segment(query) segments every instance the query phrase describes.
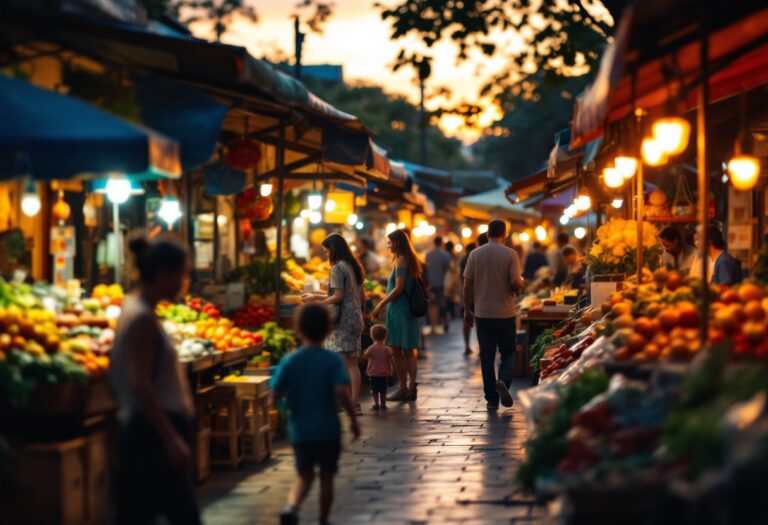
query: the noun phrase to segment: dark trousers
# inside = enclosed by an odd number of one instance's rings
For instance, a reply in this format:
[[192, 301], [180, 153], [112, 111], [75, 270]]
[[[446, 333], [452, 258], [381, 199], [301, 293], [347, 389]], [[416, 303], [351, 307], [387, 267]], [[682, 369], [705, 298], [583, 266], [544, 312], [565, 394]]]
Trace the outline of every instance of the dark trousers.
[[[120, 430], [120, 462], [119, 466], [116, 523], [120, 525], [135, 525], [154, 524], [159, 516], [164, 516], [171, 525], [197, 525], [201, 523], [191, 473], [177, 468], [170, 463], [166, 455], [165, 446], [161, 437], [150, 423], [142, 417], [136, 415]], [[185, 418], [169, 413], [172, 424], [185, 440], [191, 444], [191, 425]]]
[[480, 357], [485, 399], [491, 403], [499, 403], [499, 396], [495, 387], [497, 380], [495, 368], [495, 360], [497, 348], [501, 357], [498, 373], [498, 379], [504, 382], [509, 387], [513, 375], [516, 336], [516, 321], [515, 317], [501, 319], [489, 318], [476, 318], [477, 336], [480, 349]]

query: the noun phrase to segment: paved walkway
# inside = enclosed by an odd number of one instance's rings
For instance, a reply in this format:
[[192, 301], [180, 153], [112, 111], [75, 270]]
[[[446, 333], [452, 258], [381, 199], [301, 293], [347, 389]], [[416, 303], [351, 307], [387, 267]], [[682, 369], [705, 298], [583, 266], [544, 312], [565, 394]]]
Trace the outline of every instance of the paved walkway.
[[[524, 419], [516, 407], [493, 413], [486, 412], [477, 356], [465, 359], [457, 323], [449, 335], [430, 337], [428, 359], [420, 361], [419, 398], [415, 404], [391, 404], [388, 413], [376, 414], [369, 411], [369, 397], [363, 401], [362, 438], [352, 445], [347, 435], [336, 487], [336, 501], [331, 521], [338, 525], [371, 523], [416, 525], [449, 522], [480, 524], [536, 523], [539, 514], [514, 496], [511, 480], [521, 457], [526, 435]], [[285, 444], [279, 444], [269, 462], [259, 466], [250, 466], [236, 472], [217, 471], [199, 491], [206, 525], [276, 524], [294, 473], [291, 449]], [[302, 523], [317, 523], [317, 492], [316, 487], [302, 510]]]

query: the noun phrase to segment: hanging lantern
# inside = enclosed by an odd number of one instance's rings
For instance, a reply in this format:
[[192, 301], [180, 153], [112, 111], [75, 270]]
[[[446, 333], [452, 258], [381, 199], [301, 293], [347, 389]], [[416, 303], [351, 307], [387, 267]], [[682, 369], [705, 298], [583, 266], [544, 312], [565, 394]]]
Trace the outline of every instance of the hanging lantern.
[[70, 217], [71, 211], [69, 204], [67, 204], [63, 197], [63, 192], [60, 190], [57, 201], [54, 204], [52, 208], [51, 213], [53, 220], [57, 223], [66, 221]]
[[650, 166], [660, 166], [667, 162], [668, 157], [658, 141], [654, 138], [645, 138], [642, 143], [641, 148], [644, 162]]
[[225, 158], [226, 164], [232, 168], [243, 171], [247, 171], [256, 169], [261, 158], [261, 151], [259, 142], [248, 139], [239, 139], [229, 144]]
[[606, 167], [603, 172], [603, 178], [605, 185], [609, 188], [618, 188], [622, 186], [624, 182], [624, 178], [617, 167]]
[[271, 197], [265, 197], [258, 195], [252, 186], [236, 196], [235, 203], [239, 214], [242, 218], [254, 221], [263, 221], [268, 219], [271, 215], [274, 209], [274, 204]]
[[676, 117], [665, 117], [658, 120], [652, 125], [652, 133], [654, 138], [663, 152], [667, 155], [678, 155], [685, 151], [688, 144], [690, 133], [690, 124], [685, 118]]
[[756, 157], [749, 155], [740, 155], [731, 159], [728, 163], [727, 167], [730, 180], [736, 190], [749, 191], [756, 185], [759, 175], [760, 169], [759, 161]]
[[620, 155], [615, 158], [614, 163], [615, 168], [621, 177], [626, 180], [633, 177], [637, 169], [638, 163], [638, 159], [632, 156], [624, 155]]
[[251, 207], [253, 219], [257, 221], [263, 221], [268, 219], [272, 214], [274, 207], [273, 201], [271, 197], [258, 196], [254, 199]]

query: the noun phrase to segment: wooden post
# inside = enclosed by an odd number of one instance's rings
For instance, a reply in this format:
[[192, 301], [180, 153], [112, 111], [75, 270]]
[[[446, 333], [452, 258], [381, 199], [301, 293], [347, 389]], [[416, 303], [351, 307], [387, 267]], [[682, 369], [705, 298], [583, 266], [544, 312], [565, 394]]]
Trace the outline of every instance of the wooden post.
[[276, 243], [275, 268], [275, 319], [279, 321], [281, 300], [280, 294], [282, 255], [282, 229], [284, 205], [285, 152], [285, 124], [282, 119], [279, 124], [279, 139], [276, 147], [277, 187], [277, 200], [275, 213], [276, 219], [276, 230], [277, 234]]
[[698, 192], [699, 249], [701, 261], [701, 270], [702, 280], [700, 292], [701, 297], [700, 314], [700, 336], [702, 344], [706, 342], [708, 334], [709, 299], [708, 294], [708, 252], [709, 238], [707, 230], [708, 219], [709, 167], [707, 155], [706, 132], [708, 105], [708, 35], [706, 25], [702, 30], [700, 45], [700, 66], [701, 74], [700, 87], [698, 95], [697, 124], [697, 148]]

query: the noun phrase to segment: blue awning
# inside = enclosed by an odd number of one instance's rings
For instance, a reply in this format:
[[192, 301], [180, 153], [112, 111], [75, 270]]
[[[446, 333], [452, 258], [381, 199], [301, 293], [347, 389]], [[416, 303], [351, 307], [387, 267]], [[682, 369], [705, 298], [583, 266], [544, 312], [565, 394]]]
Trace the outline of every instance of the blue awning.
[[[73, 97], [58, 94], [0, 74], [0, 175], [0, 179], [8, 179], [27, 174], [38, 180], [66, 179], [85, 174], [102, 174], [114, 172], [133, 174], [152, 172], [162, 176], [178, 176], [181, 172], [177, 142], [122, 120]], [[20, 172], [20, 165], [24, 166], [24, 173]]]
[[212, 99], [197, 89], [186, 84], [174, 80], [155, 77], [137, 76], [135, 80], [138, 103], [141, 109], [141, 119], [149, 127], [179, 142], [182, 167], [186, 170], [194, 168], [209, 161], [219, 138], [222, 122], [228, 110], [227, 106]]

